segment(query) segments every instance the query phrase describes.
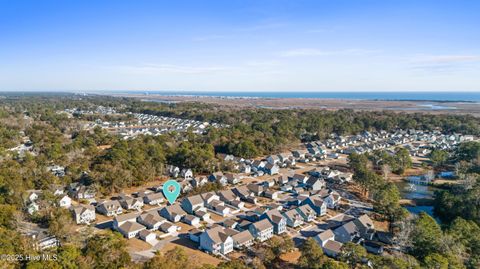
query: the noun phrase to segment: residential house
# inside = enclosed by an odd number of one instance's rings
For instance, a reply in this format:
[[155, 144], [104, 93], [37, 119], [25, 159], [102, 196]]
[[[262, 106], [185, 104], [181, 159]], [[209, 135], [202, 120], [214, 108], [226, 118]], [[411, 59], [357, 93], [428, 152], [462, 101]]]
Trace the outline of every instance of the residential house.
[[233, 184], [238, 184], [240, 182], [240, 178], [238, 176], [231, 173], [229, 173], [225, 174], [225, 176], [226, 178], [228, 183]]
[[296, 209], [291, 209], [281, 214], [286, 218], [287, 225], [294, 228], [299, 226], [303, 224], [304, 222], [304, 221], [301, 215], [300, 215]]
[[190, 183], [192, 186], [193, 187], [200, 187], [208, 183], [208, 179], [204, 176], [199, 176], [201, 177], [196, 177], [191, 180]]
[[225, 228], [228, 228], [235, 229], [238, 224], [238, 223], [239, 222], [234, 219], [231, 218], [224, 220], [222, 224]]
[[68, 208], [72, 205], [71, 204], [72, 199], [68, 196], [66, 195], [62, 197], [59, 201], [59, 206], [61, 207]]
[[200, 241], [200, 235], [205, 231], [200, 230], [196, 228], [195, 228], [189, 231], [189, 239], [193, 241], [194, 242], [199, 243]]
[[181, 219], [185, 223], [196, 227], [199, 226], [200, 223], [200, 219], [197, 217], [193, 215], [187, 215]]
[[318, 195], [322, 198], [327, 205], [327, 207], [332, 209], [336, 207], [339, 203], [341, 199], [341, 197], [339, 193], [335, 191], [332, 191], [322, 190]]
[[367, 252], [379, 255], [382, 253], [383, 253], [383, 246], [380, 242], [368, 241], [363, 241], [362, 243], [363, 247], [367, 250]]
[[185, 180], [180, 182], [179, 183], [181, 187], [181, 193], [187, 193], [193, 189], [193, 187], [190, 182], [191, 181]]
[[274, 186], [275, 184], [275, 180], [271, 179], [268, 179], [264, 181], [263, 180], [262, 184], [265, 188], [269, 188]]
[[114, 200], [112, 201], [106, 201], [97, 205], [96, 210], [100, 213], [107, 216], [113, 216], [117, 215], [122, 214], [123, 210], [118, 200]]
[[357, 227], [361, 237], [368, 240], [372, 240], [373, 236], [374, 236], [375, 230], [374, 224], [372, 220], [367, 214], [364, 214], [359, 217], [358, 218], [353, 220]]
[[238, 200], [233, 200], [232, 202], [231, 200], [229, 204], [233, 207], [239, 209], [243, 209], [245, 205], [246, 204], [242, 201]]
[[180, 168], [172, 165], [167, 165], [166, 169], [168, 174], [169, 175], [174, 178], [177, 178], [179, 176], [180, 172]]
[[153, 210], [152, 211], [144, 213], [137, 217], [137, 222], [138, 222], [143, 225], [149, 230], [158, 230], [161, 224], [165, 223], [166, 222], [165, 218], [161, 217], [158, 212], [159, 211]]
[[223, 201], [227, 203], [229, 203], [232, 201], [240, 200], [240, 197], [239, 197], [233, 193], [234, 192], [230, 189], [226, 189], [218, 192], [218, 195], [221, 201]]
[[73, 198], [78, 200], [81, 199], [91, 199], [95, 198], [96, 194], [96, 191], [94, 186], [92, 185], [86, 186], [80, 183], [76, 182], [75, 183], [71, 183], [69, 186], [69, 190], [70, 194]]
[[252, 222], [248, 220], [244, 219], [246, 220], [243, 220], [238, 224], [236, 229], [240, 231], [248, 230], [250, 225], [252, 224]]
[[288, 176], [284, 175], [279, 175], [279, 176], [275, 178], [275, 180], [278, 185], [282, 185], [288, 183], [288, 180], [289, 182]]
[[137, 217], [141, 214], [137, 212], [133, 212], [131, 213], [130, 213], [118, 216], [115, 216], [113, 220], [113, 229], [118, 230], [119, 227], [123, 224], [127, 222], [136, 222], [137, 218]]
[[353, 174], [351, 173], [341, 173], [333, 177], [333, 180], [340, 183], [346, 183], [351, 182], [353, 178]]
[[144, 230], [147, 228], [146, 227], [136, 222], [136, 220], [139, 215], [138, 213], [134, 212], [132, 213], [131, 213], [119, 216], [116, 216], [113, 221], [113, 225], [114, 229], [118, 231], [127, 238], [129, 239], [134, 237], [138, 235], [140, 231]]
[[308, 204], [315, 212], [318, 216], [321, 216], [326, 215], [327, 211], [327, 203], [318, 195], [314, 195], [316, 196], [311, 196], [305, 199], [302, 203], [303, 205]]
[[274, 164], [269, 163], [265, 165], [264, 170], [267, 174], [271, 175], [275, 175], [279, 173], [279, 166], [275, 164]]
[[342, 251], [343, 244], [340, 242], [333, 240], [328, 240], [322, 248], [322, 249], [325, 254], [326, 255], [333, 258], [336, 258]]
[[325, 187], [326, 184], [324, 180], [317, 177], [311, 176], [311, 178], [310, 176], [306, 182], [307, 189], [311, 190], [316, 191], [320, 190]]
[[298, 159], [301, 159], [306, 157], [307, 151], [308, 150], [296, 150], [292, 151], [293, 158], [294, 157]]
[[187, 214], [180, 206], [179, 204], [174, 204], [162, 208], [160, 211], [160, 215], [173, 223], [178, 222]]
[[198, 210], [194, 212], [194, 215], [200, 218], [200, 220], [205, 221], [209, 221], [210, 219], [210, 212], [209, 214], [205, 208], [202, 210]]
[[212, 204], [212, 209], [218, 214], [219, 214], [224, 217], [229, 215], [231, 209], [224, 204], [223, 202], [217, 201], [213, 201]]
[[239, 169], [238, 167], [240, 173], [244, 173], [249, 174], [251, 173], [251, 166], [247, 164], [243, 163], [239, 165]]
[[284, 164], [288, 161], [289, 161], [292, 156], [291, 154], [287, 153], [282, 153], [277, 155], [279, 159], [279, 163]]
[[269, 189], [264, 192], [264, 196], [271, 199], [276, 200], [278, 199], [279, 191], [273, 190], [274, 189]]
[[79, 205], [72, 207], [72, 209], [73, 217], [77, 224], [89, 224], [94, 221], [95, 221], [96, 218], [95, 209], [93, 206], [89, 205]]
[[303, 174], [294, 174], [291, 178], [291, 180], [298, 182], [300, 184], [305, 184], [307, 182], [308, 178], [309, 177]]
[[254, 194], [249, 190], [247, 186], [243, 185], [243, 186], [236, 187], [233, 191], [235, 194], [239, 196], [241, 200], [251, 203], [256, 204], [256, 198]]
[[218, 182], [222, 185], [224, 186], [228, 184], [227, 179], [223, 173], [221, 172], [217, 172], [212, 174], [208, 177], [209, 181], [214, 182]]
[[322, 248], [325, 246], [326, 242], [331, 240], [335, 240], [335, 235], [331, 229], [328, 229], [316, 235], [314, 238], [317, 242]]
[[200, 248], [204, 250], [213, 254], [221, 254], [225, 255], [233, 251], [233, 241], [232, 237], [228, 235], [224, 232], [224, 228], [220, 226], [216, 226], [209, 229], [204, 232], [200, 235]]
[[309, 204], [305, 204], [296, 208], [297, 211], [303, 219], [304, 222], [310, 222], [314, 220], [316, 216], [316, 214]]
[[204, 193], [200, 194], [200, 195], [204, 201], [206, 205], [211, 203], [213, 201], [220, 201], [220, 197], [214, 192], [212, 191], [210, 192]]
[[352, 221], [350, 221], [337, 228], [333, 231], [335, 235], [335, 240], [342, 243], [345, 243], [353, 241], [357, 238], [360, 238], [360, 234], [357, 225]]
[[181, 170], [180, 175], [182, 177], [186, 180], [189, 180], [193, 178], [193, 173], [191, 169], [187, 169], [185, 168]]
[[267, 164], [271, 164], [274, 165], [279, 163], [280, 161], [280, 159], [278, 155], [271, 155], [267, 157], [266, 160], [269, 163]]
[[124, 195], [120, 195], [119, 200], [120, 204], [124, 209], [129, 210], [142, 210], [140, 209], [144, 206], [143, 199], [139, 198], [134, 198], [130, 196]]
[[273, 226], [268, 219], [264, 219], [254, 223], [249, 226], [249, 230], [253, 236], [261, 242], [263, 242], [273, 237], [273, 232], [274, 228]]
[[266, 162], [259, 160], [255, 160], [251, 165], [253, 170], [256, 171], [258, 171], [263, 170], [264, 166], [265, 168]]
[[274, 210], [270, 210], [263, 214], [260, 218], [264, 219], [264, 218], [268, 219], [273, 226], [274, 228], [274, 233], [276, 234], [280, 234], [284, 233], [287, 229], [286, 227], [287, 223], [287, 221], [285, 217], [280, 213], [278, 209], [272, 209]]
[[174, 234], [180, 229], [179, 227], [175, 225], [170, 222], [166, 221], [160, 225], [159, 230], [165, 233], [170, 234]]
[[263, 194], [264, 190], [264, 189], [263, 185], [256, 184], [252, 183], [251, 183], [247, 185], [248, 190], [253, 193], [253, 194], [257, 196], [261, 196]]
[[234, 249], [240, 249], [251, 246], [254, 242], [254, 238], [250, 231], [249, 230], [245, 230], [243, 231], [238, 233], [234, 235], [232, 235]]
[[156, 234], [153, 232], [146, 230], [141, 230], [139, 233], [139, 238], [144, 241], [148, 243], [154, 243], [156, 238]]
[[157, 192], [155, 193], [150, 193], [143, 196], [143, 201], [145, 204], [154, 205], [158, 205], [164, 202], [164, 197], [162, 193], [161, 192]]
[[200, 195], [195, 195], [193, 196], [187, 197], [182, 200], [181, 205], [182, 207], [187, 213], [192, 214], [196, 211], [204, 208], [204, 201]]

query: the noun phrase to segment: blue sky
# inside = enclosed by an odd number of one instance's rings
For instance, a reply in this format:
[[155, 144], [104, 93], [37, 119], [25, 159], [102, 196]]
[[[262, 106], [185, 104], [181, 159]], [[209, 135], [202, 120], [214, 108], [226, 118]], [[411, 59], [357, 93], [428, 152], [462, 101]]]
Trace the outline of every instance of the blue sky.
[[458, 91], [480, 91], [480, 1], [468, 0], [391, 0], [387, 1], [359, 0], [162, 0], [100, 1], [0, 0], [0, 90], [65, 90], [88, 91], [108, 90], [265, 91]]

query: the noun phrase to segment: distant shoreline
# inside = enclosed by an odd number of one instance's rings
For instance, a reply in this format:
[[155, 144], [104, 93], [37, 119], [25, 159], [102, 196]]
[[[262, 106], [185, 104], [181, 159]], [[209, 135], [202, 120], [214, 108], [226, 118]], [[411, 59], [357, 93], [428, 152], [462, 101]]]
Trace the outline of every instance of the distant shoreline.
[[179, 98], [209, 98], [241, 100], [290, 99], [307, 99], [330, 100], [369, 101], [404, 102], [425, 102], [448, 103], [480, 103], [480, 92], [397, 92], [302, 92], [256, 92], [222, 91], [166, 91], [130, 91], [126, 90], [110, 91], [83, 91], [79, 90], [75, 91], [46, 91], [0, 91], [0, 96], [51, 95], [78, 94], [91, 94], [142, 97], [146, 99], [153, 96], [157, 99], [158, 97]]
[[207, 92], [194, 92], [154, 91], [147, 91], [143, 92], [137, 91], [120, 91], [108, 93], [111, 94], [141, 95], [147, 98], [151, 95], [156, 96], [191, 98], [208, 98], [231, 99], [328, 99], [351, 100], [386, 101], [432, 102], [447, 103], [453, 102], [457, 103], [460, 102], [471, 103], [480, 102], [480, 92]]

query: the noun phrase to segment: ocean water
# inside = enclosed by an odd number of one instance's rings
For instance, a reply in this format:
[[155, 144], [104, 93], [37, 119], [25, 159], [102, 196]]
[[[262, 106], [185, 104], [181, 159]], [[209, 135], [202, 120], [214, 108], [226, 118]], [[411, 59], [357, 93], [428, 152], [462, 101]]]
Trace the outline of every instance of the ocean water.
[[[205, 96], [214, 97], [237, 98], [311, 98], [334, 99], [346, 99], [369, 100], [404, 100], [427, 101], [443, 101], [448, 102], [455, 101], [476, 102], [480, 102], [480, 92], [396, 92], [282, 92], [249, 92], [227, 91], [222, 92], [218, 91], [213, 92], [207, 91], [148, 91], [142, 93], [147, 96], [150, 94], [154, 94], [170, 96]], [[135, 91], [124, 91], [118, 93], [138, 94], [143, 92]]]

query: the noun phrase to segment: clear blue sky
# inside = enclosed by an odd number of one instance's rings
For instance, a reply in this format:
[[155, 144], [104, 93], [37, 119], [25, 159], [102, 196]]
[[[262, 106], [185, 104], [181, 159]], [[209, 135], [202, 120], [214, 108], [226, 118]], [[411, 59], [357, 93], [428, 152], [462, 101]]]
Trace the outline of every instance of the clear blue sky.
[[175, 90], [296, 91], [323, 91], [468, 90], [480, 90], [480, 1], [470, 0], [327, 0], [159, 0], [155, 1], [135, 0], [128, 1], [116, 0], [57, 0], [0, 0], [0, 90]]

